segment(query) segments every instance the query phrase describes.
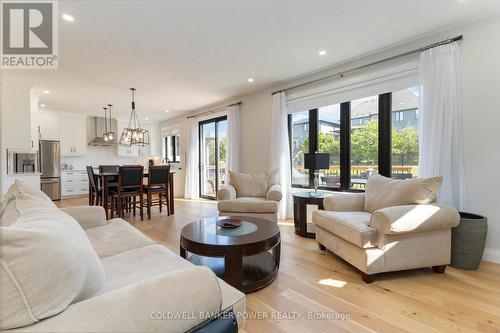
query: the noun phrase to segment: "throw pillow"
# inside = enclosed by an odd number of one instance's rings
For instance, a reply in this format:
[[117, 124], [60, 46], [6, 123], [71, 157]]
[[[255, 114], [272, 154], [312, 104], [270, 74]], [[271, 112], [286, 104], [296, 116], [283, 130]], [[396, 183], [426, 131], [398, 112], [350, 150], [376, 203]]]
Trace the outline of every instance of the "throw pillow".
[[266, 197], [268, 191], [270, 186], [278, 183], [278, 170], [274, 170], [273, 172], [269, 173], [245, 174], [238, 173], [230, 171], [230, 184], [236, 189], [237, 197]]
[[435, 201], [442, 182], [442, 177], [423, 178], [419, 178], [407, 180], [398, 180], [382, 176], [374, 172], [368, 179], [365, 191], [365, 198], [364, 211], [372, 213], [379, 209], [393, 206], [417, 204], [428, 204]]

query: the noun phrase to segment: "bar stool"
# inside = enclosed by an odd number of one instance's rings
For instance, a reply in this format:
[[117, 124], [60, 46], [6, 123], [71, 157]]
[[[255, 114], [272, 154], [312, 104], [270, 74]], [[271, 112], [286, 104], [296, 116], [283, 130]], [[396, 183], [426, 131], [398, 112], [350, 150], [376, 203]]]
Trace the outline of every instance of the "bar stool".
[[[151, 206], [159, 206], [160, 214], [162, 211], [162, 205], [164, 202], [167, 207], [167, 214], [170, 215], [169, 198], [168, 194], [169, 188], [169, 180], [170, 166], [166, 165], [166, 166], [149, 166], [148, 172], [147, 185], [144, 186], [144, 191], [146, 195], [144, 199], [147, 209], [148, 219], [152, 218], [151, 217]], [[153, 200], [153, 194], [158, 194], [158, 198]]]

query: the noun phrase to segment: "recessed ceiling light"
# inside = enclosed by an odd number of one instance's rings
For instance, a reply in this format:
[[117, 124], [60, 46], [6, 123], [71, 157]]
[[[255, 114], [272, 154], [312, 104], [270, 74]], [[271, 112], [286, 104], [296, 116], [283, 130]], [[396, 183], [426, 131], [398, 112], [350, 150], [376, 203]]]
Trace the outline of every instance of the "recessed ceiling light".
[[41, 107], [46, 107], [46, 105], [44, 104], [40, 104]]
[[166, 110], [163, 112], [168, 113], [170, 112], [170, 110]]
[[252, 82], [254, 82], [254, 79], [252, 78], [248, 78], [248, 80], [247, 81], [251, 83]]
[[68, 14], [64, 14], [63, 13], [62, 18], [67, 21], [72, 22], [74, 21], [74, 17]]
[[149, 118], [147, 117], [143, 118], [146, 120], [149, 120]]
[[46, 90], [44, 90], [43, 93], [46, 94], [50, 94], [50, 91]]
[[318, 53], [318, 55], [323, 56], [324, 54], [325, 56], [327, 52], [324, 50], [320, 50]]

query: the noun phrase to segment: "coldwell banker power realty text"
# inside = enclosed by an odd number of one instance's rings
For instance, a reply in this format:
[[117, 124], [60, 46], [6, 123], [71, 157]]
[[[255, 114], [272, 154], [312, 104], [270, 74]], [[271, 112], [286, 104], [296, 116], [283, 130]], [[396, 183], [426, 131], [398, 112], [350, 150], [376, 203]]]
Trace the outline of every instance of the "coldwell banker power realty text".
[[2, 59], [1, 64], [1, 69], [57, 69], [58, 63], [58, 30], [57, 1], [25, 1], [15, 0], [5, 1], [1, 1], [2, 15], [2, 43], [1, 55]]

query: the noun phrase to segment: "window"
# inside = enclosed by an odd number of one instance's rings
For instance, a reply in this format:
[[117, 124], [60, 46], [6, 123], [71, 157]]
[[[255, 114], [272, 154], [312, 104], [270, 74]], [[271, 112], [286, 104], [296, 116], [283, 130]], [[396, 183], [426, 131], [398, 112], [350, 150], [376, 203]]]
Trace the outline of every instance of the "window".
[[304, 153], [309, 151], [309, 130], [308, 126], [309, 122], [309, 111], [295, 113], [289, 116], [289, 131], [290, 137], [293, 143], [290, 148], [291, 154], [292, 176], [292, 184], [298, 186], [302, 187], [304, 186], [309, 187], [309, 171], [304, 169]]
[[398, 91], [392, 93], [392, 103], [391, 110], [393, 115], [392, 119], [392, 166], [391, 171], [392, 177], [400, 179], [406, 179], [418, 176], [419, 150], [418, 125], [418, 111], [419, 87], [418, 86]]
[[322, 107], [318, 109], [319, 128], [318, 139], [318, 147], [317, 151], [320, 153], [327, 153], [330, 155], [329, 162], [329, 169], [319, 170], [320, 176], [320, 184], [325, 187], [332, 188], [340, 188], [340, 104], [330, 105], [331, 106]]
[[[350, 161], [351, 167], [350, 171], [351, 179], [350, 188], [355, 189], [363, 189], [369, 174], [374, 171], [377, 171], [378, 163], [379, 124], [378, 120], [379, 96], [372, 96], [352, 101], [350, 105], [351, 131], [350, 129]], [[362, 119], [361, 125], [353, 124], [352, 120]]]
[[304, 153], [326, 153], [330, 155], [328, 169], [318, 170], [320, 175], [320, 188], [333, 190], [356, 191], [364, 190], [369, 175], [373, 172], [378, 172], [383, 175], [400, 179], [412, 178], [418, 176], [418, 97], [419, 87], [413, 87], [401, 91], [391, 92], [309, 110], [290, 114], [288, 119], [292, 172], [292, 187], [312, 188], [314, 170], [304, 170]]
[[165, 156], [169, 162], [175, 163], [179, 163], [180, 161], [180, 138], [179, 134], [174, 134], [176, 135], [171, 135], [164, 137], [165, 143], [164, 148], [165, 146]]

